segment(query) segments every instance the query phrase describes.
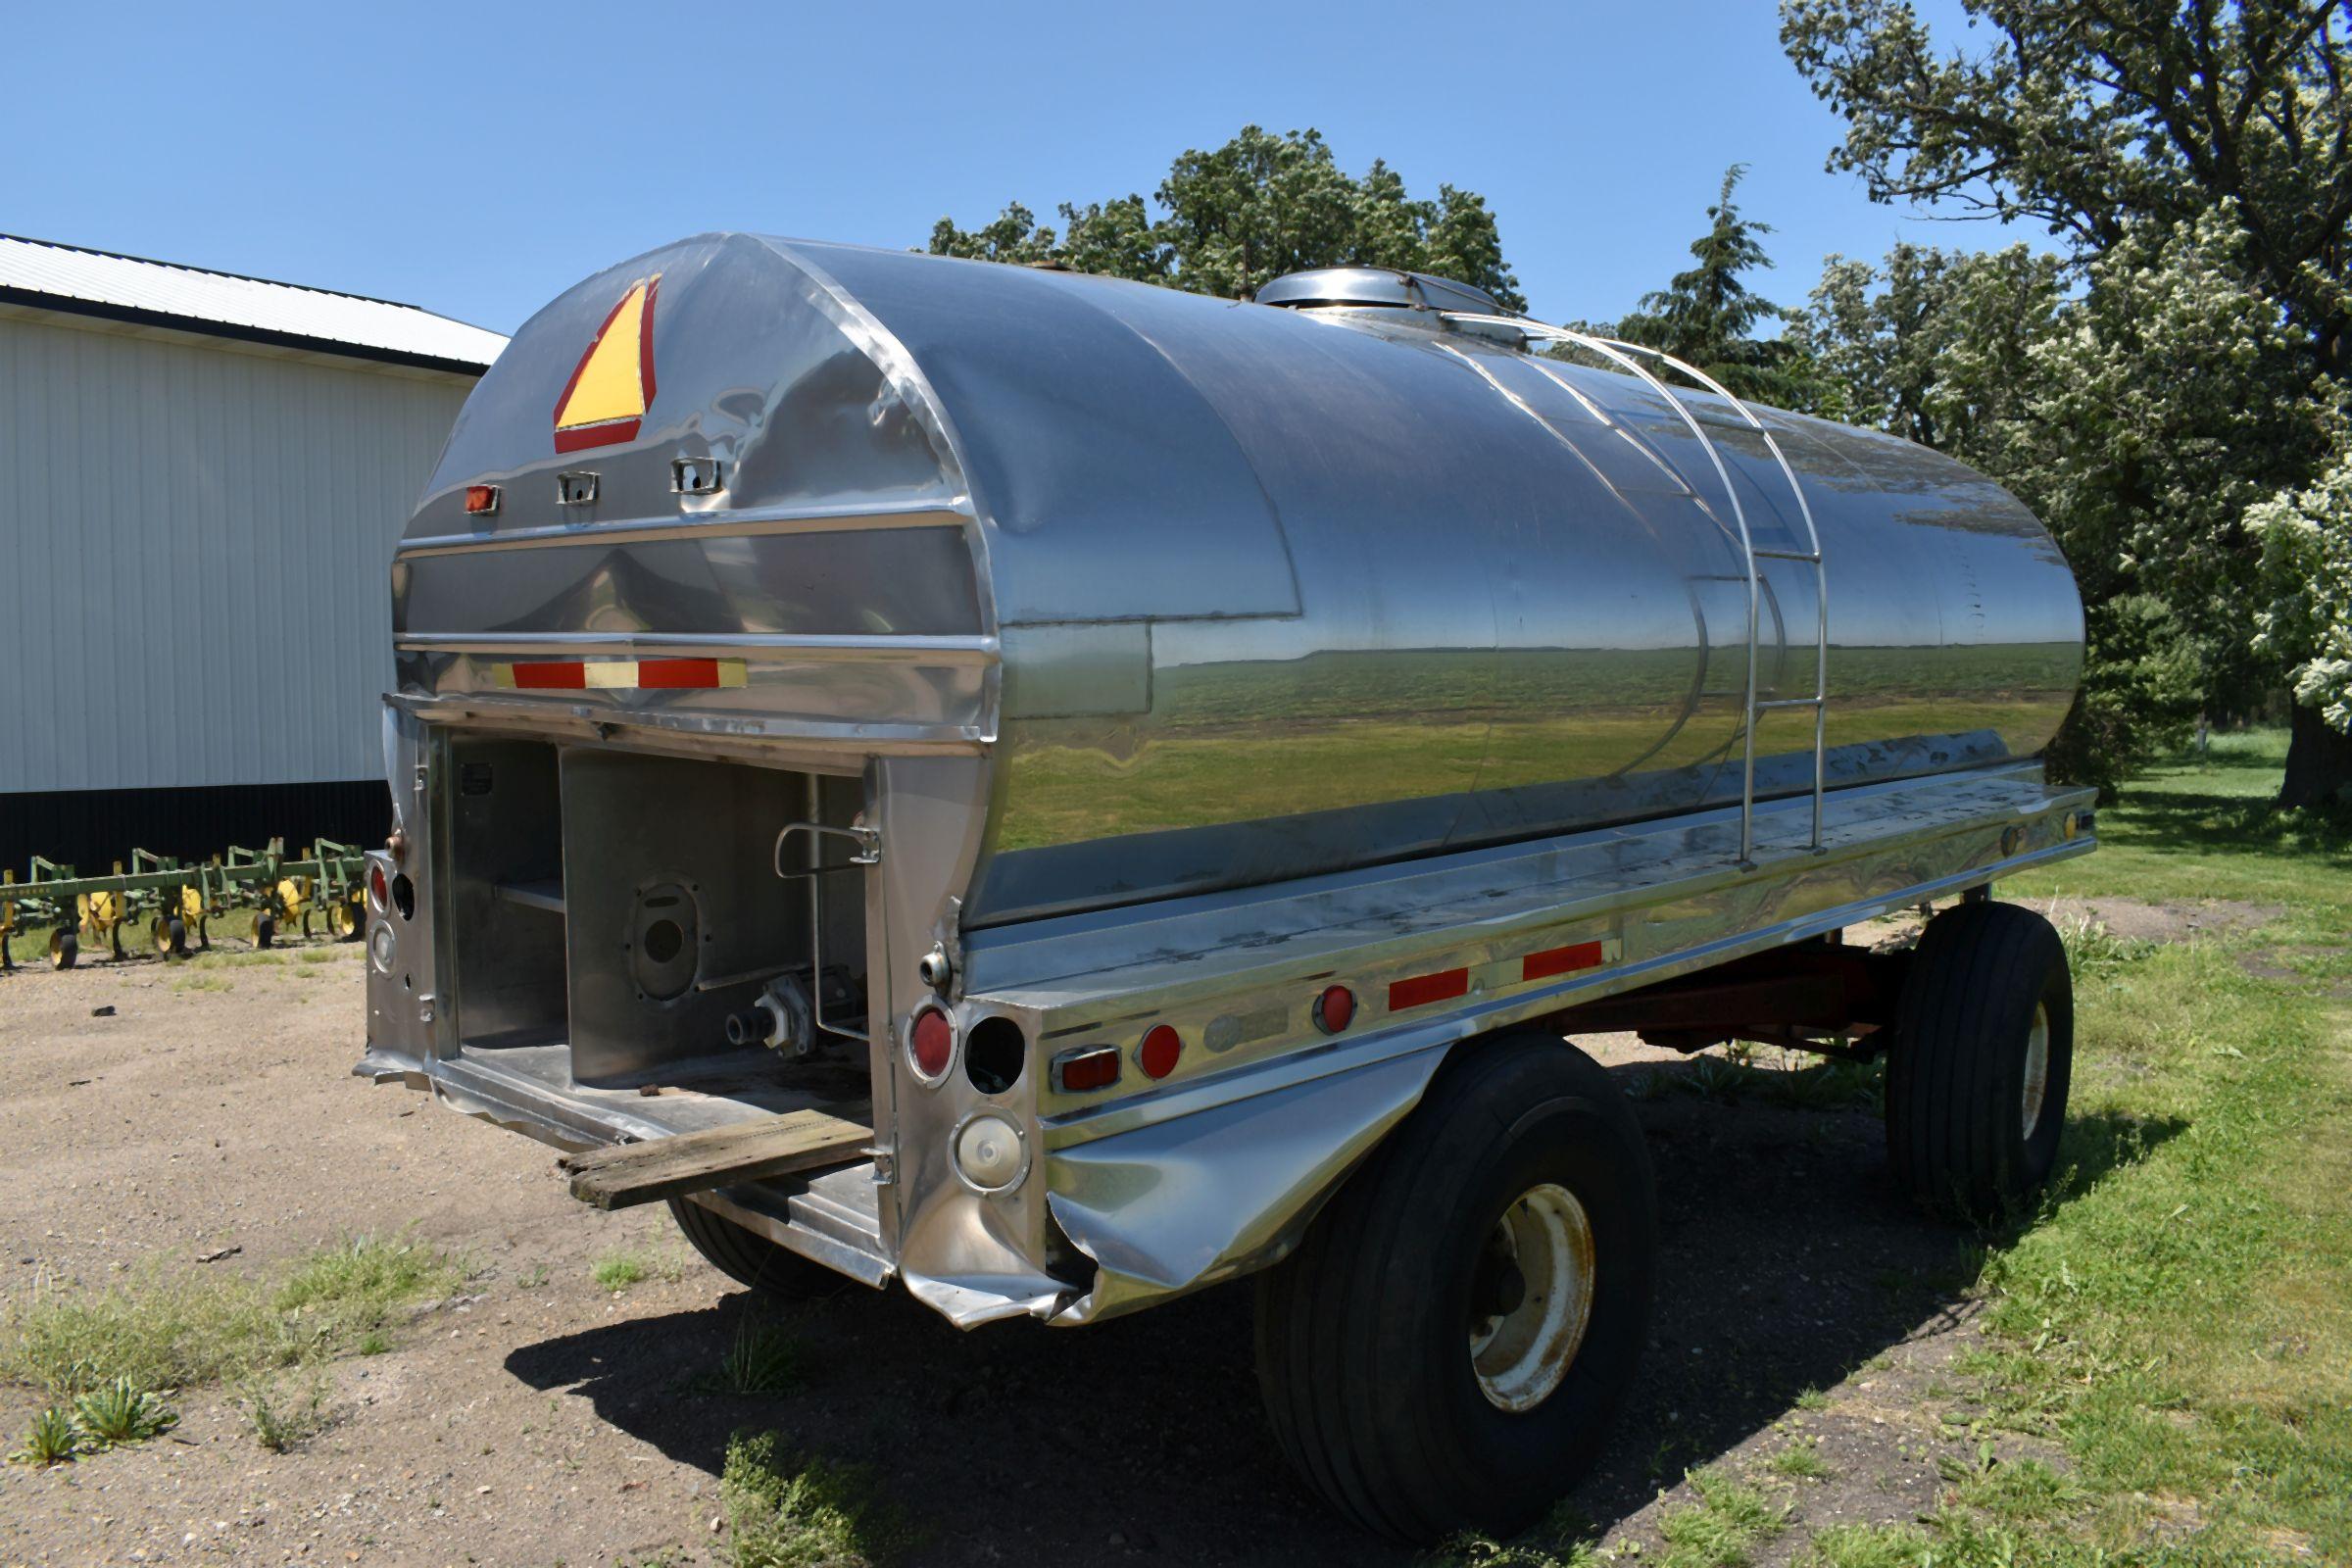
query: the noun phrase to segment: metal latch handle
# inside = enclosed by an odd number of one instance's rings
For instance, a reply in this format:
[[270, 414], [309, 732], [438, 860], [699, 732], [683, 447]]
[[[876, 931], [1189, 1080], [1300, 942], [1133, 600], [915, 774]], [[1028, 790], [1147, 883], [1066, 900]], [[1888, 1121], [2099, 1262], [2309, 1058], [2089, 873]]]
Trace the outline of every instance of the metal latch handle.
[[[843, 827], [808, 821], [794, 821], [781, 828], [775, 843], [773, 861], [774, 874], [781, 878], [840, 869], [850, 865], [865, 866], [879, 863], [882, 858], [882, 841], [879, 829], [861, 825]], [[788, 871], [783, 864], [784, 844], [797, 832], [849, 838], [860, 851], [839, 866], [813, 866], [805, 871]]]

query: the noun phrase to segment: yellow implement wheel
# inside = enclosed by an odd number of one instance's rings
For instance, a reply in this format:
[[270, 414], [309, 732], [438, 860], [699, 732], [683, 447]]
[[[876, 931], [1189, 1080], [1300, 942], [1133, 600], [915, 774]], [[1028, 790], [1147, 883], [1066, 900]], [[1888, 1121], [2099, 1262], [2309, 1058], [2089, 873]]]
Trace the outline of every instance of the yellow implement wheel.
[[61, 926], [52, 930], [49, 942], [50, 960], [54, 969], [63, 970], [74, 967], [78, 954], [78, 938], [73, 931]]
[[94, 936], [105, 936], [123, 920], [125, 913], [125, 902], [122, 894], [103, 891], [76, 896], [76, 908], [82, 927]]
[[329, 907], [326, 918], [329, 931], [337, 941], [349, 941], [356, 933], [359, 921], [353, 906], [347, 902], [338, 902]]

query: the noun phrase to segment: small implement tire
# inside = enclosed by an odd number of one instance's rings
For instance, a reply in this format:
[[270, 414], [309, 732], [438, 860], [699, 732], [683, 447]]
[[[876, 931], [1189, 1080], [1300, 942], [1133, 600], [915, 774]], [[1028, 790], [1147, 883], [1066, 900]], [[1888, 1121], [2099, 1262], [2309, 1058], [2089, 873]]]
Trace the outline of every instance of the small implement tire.
[[49, 941], [49, 955], [52, 967], [57, 970], [73, 969], [77, 964], [79, 944], [77, 935], [71, 930], [59, 929], [52, 931]]
[[839, 1292], [848, 1282], [847, 1277], [808, 1259], [689, 1199], [678, 1198], [667, 1200], [673, 1218], [689, 1243], [710, 1264], [759, 1295], [780, 1300], [821, 1299]]
[[273, 914], [265, 912], [257, 916], [255, 927], [255, 944], [258, 949], [268, 950], [271, 947], [275, 938], [276, 922]]
[[1940, 912], [1926, 927], [1904, 983], [1886, 1074], [1886, 1122], [1891, 1171], [1898, 1187], [1924, 1205], [1976, 1224], [2013, 1217], [2034, 1201], [2054, 1167], [2065, 1120], [2073, 1044], [2073, 989], [2064, 946], [2051, 923], [2029, 907], [1974, 901]]
[[1415, 1110], [1332, 1200], [1291, 1258], [1259, 1277], [1255, 1342], [1261, 1389], [1277, 1440], [1297, 1471], [1333, 1507], [1366, 1529], [1409, 1544], [1434, 1544], [1467, 1528], [1505, 1538], [1534, 1524], [1596, 1458], [1645, 1342], [1657, 1240], [1653, 1179], [1641, 1132], [1629, 1106], [1598, 1064], [1559, 1039], [1530, 1032], [1460, 1045]]

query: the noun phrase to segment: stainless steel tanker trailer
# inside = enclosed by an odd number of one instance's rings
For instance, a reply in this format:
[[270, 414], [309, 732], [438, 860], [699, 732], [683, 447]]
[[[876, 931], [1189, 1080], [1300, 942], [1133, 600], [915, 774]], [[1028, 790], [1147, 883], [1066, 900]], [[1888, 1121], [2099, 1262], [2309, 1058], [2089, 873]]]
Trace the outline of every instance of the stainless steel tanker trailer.
[[[370, 864], [368, 1048], [358, 1068], [559, 1147], [575, 1194], [604, 1205], [661, 1200], [712, 1264], [763, 1292], [898, 1282], [961, 1327], [1020, 1316], [1078, 1326], [1255, 1272], [1263, 1388], [1274, 1433], [1310, 1486], [1364, 1526], [1411, 1541], [1530, 1522], [1594, 1455], [1643, 1342], [1656, 1232], [1647, 1155], [1621, 1095], [1568, 1036], [1626, 1029], [1689, 1051], [1735, 1037], [1886, 1058], [1891, 1175], [1918, 1198], [1978, 1212], [2024, 1200], [2051, 1168], [2067, 1096], [2072, 996], [2059, 941], [2034, 912], [1985, 898], [1993, 879], [2092, 848], [2090, 795], [2046, 784], [2037, 758], [2075, 694], [2083, 623], [2067, 563], [2030, 513], [1971, 470], [1889, 437], [1742, 405], [1645, 352], [1544, 327], [1444, 279], [1356, 269], [1293, 275], [1243, 304], [1055, 271], [727, 233], [687, 240], [598, 274], [534, 317], [468, 399], [393, 564], [397, 682], [383, 718], [398, 831]], [[1914, 951], [1880, 955], [1839, 939], [1857, 921], [1944, 900]]]

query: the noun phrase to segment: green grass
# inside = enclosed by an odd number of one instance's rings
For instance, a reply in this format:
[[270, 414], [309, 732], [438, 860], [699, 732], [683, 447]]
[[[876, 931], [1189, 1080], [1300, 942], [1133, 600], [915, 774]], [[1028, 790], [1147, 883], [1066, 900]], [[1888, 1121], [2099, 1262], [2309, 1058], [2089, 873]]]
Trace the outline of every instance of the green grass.
[[161, 1434], [176, 1424], [178, 1418], [159, 1395], [128, 1376], [118, 1376], [76, 1396], [73, 1403], [73, 1421], [87, 1450], [136, 1444]]
[[291, 1384], [271, 1375], [250, 1379], [243, 1388], [240, 1402], [247, 1425], [262, 1447], [272, 1452], [287, 1452], [331, 1424], [327, 1403], [329, 1385], [323, 1374], [316, 1372], [296, 1380]]
[[1814, 1532], [1799, 1562], [1806, 1568], [1932, 1568], [1943, 1561], [1923, 1532], [1907, 1527], [1879, 1527], [1852, 1525], [1833, 1525]]
[[43, 1467], [69, 1462], [80, 1452], [81, 1437], [67, 1407], [53, 1405], [38, 1412], [31, 1423], [23, 1447], [9, 1455], [10, 1461]]
[[176, 1389], [231, 1381], [269, 1370], [314, 1362], [357, 1348], [370, 1335], [387, 1336], [407, 1302], [451, 1292], [466, 1277], [464, 1265], [436, 1250], [407, 1240], [347, 1239], [304, 1257], [274, 1283], [221, 1271], [154, 1267], [100, 1291], [40, 1282], [0, 1303], [0, 1380], [30, 1386], [63, 1403], [125, 1379], [141, 1390]]
[[1740, 1568], [1751, 1560], [1752, 1549], [1786, 1530], [1789, 1509], [1755, 1488], [1711, 1471], [1697, 1471], [1687, 1478], [1699, 1498], [1698, 1504], [1664, 1510], [1659, 1519], [1659, 1532], [1666, 1544], [1662, 1568]]
[[882, 1568], [914, 1544], [914, 1536], [902, 1514], [879, 1497], [872, 1473], [817, 1457], [786, 1453], [776, 1433], [738, 1433], [727, 1446], [719, 1494], [729, 1522], [729, 1547], [734, 1568]]
[[1800, 1440], [1775, 1453], [1769, 1462], [1769, 1467], [1775, 1474], [1790, 1480], [1827, 1480], [1833, 1473], [1832, 1468], [1811, 1444]]
[[641, 1254], [630, 1250], [603, 1255], [591, 1264], [592, 1277], [601, 1288], [617, 1292], [642, 1281], [648, 1276], [648, 1267]]
[[699, 1393], [742, 1396], [777, 1395], [792, 1392], [803, 1384], [802, 1350], [798, 1339], [781, 1325], [748, 1313], [739, 1320], [731, 1344], [710, 1373], [696, 1381], [695, 1388]]
[[684, 1265], [675, 1257], [660, 1257], [639, 1249], [621, 1249], [600, 1255], [591, 1264], [591, 1276], [602, 1289], [617, 1293], [649, 1280], [674, 1283], [683, 1277]]

